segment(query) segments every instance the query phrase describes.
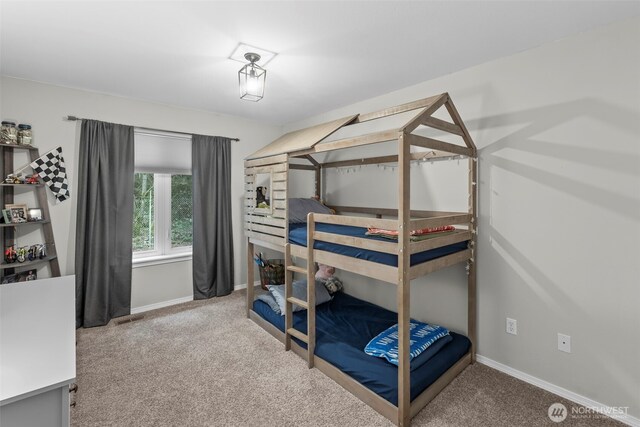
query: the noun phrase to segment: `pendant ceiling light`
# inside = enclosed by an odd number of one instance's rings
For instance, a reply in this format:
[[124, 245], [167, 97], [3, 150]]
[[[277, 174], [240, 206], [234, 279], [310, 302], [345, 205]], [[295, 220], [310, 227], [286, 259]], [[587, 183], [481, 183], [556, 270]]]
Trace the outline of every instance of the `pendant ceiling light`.
[[261, 56], [255, 53], [248, 52], [244, 56], [249, 63], [243, 66], [238, 72], [240, 91], [240, 98], [245, 100], [257, 102], [264, 97], [264, 89], [266, 77], [266, 70], [255, 63], [260, 60]]

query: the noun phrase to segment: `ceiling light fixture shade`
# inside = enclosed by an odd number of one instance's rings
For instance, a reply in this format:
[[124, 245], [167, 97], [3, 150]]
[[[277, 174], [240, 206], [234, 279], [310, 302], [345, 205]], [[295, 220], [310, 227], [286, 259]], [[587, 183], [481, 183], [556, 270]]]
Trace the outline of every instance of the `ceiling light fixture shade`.
[[255, 63], [261, 59], [260, 55], [253, 53], [247, 53], [243, 56], [250, 62], [239, 70], [238, 74], [240, 90], [240, 98], [246, 100], [256, 102], [263, 98], [266, 78], [266, 70]]

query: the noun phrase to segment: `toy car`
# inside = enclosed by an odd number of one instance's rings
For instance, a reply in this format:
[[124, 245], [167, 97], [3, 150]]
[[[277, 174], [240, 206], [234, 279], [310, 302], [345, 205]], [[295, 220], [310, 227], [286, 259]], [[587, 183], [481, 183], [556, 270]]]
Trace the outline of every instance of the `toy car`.
[[31, 176], [27, 178], [26, 177], [25, 183], [28, 184], [39, 184], [39, 176], [36, 174], [35, 174]]

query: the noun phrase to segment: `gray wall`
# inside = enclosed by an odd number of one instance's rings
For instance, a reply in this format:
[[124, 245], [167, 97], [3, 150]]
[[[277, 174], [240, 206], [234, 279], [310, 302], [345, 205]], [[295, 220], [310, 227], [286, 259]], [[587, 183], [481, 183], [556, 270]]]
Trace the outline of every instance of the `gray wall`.
[[[288, 131], [358, 112], [362, 113], [449, 91], [480, 150], [478, 282], [479, 354], [609, 406], [629, 406], [630, 415], [640, 417], [640, 333], [639, 288], [640, 195], [638, 189], [640, 170], [640, 59], [637, 46], [640, 41], [640, 19], [635, 18], [423, 83], [285, 126]], [[412, 286], [412, 316], [464, 331], [466, 327], [466, 279], [463, 267], [452, 267], [415, 281]], [[397, 201], [397, 172], [370, 167], [349, 174], [328, 171], [326, 196], [329, 203], [391, 206]], [[412, 208], [465, 209], [464, 184], [448, 178], [458, 176], [464, 181], [464, 163], [413, 166]], [[394, 287], [342, 272], [348, 292], [388, 307], [395, 307]], [[572, 335], [572, 354], [557, 351], [557, 332]], [[518, 336], [505, 334], [505, 317], [518, 319]]]
[[[34, 143], [43, 153], [59, 145], [63, 147], [63, 152], [71, 183], [71, 199], [55, 206], [50, 198], [51, 214], [62, 273], [73, 274], [76, 217], [77, 155], [79, 136], [79, 124], [62, 120], [67, 114], [106, 121], [182, 132], [237, 137], [242, 140], [232, 144], [232, 159], [234, 166], [232, 173], [232, 214], [234, 221], [235, 285], [246, 283], [246, 269], [244, 261], [246, 250], [246, 245], [241, 226], [243, 187], [243, 161], [245, 157], [279, 136], [281, 128], [253, 121], [223, 115], [67, 88], [12, 78], [3, 77], [0, 81], [0, 115], [3, 119], [13, 119], [32, 124], [34, 131]], [[132, 295], [132, 309], [170, 300], [192, 296], [191, 261], [136, 268], [133, 272]], [[21, 239], [20, 244], [40, 241], [41, 237], [37, 231]], [[16, 160], [16, 166], [29, 163], [25, 156]], [[34, 201], [28, 201], [24, 195], [15, 198], [34, 205]]]

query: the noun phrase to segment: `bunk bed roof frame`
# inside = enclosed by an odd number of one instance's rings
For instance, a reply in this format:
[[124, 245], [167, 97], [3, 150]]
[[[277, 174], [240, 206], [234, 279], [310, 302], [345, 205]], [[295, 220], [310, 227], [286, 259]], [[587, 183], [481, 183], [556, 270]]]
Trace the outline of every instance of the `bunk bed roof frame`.
[[[422, 147], [433, 151], [432, 157], [443, 157], [457, 155], [476, 157], [476, 148], [448, 93], [443, 94], [364, 114], [357, 114], [290, 132], [282, 136], [245, 158], [245, 167], [257, 166], [261, 164], [285, 162], [292, 157], [304, 158], [310, 161], [314, 167], [322, 166], [327, 167], [337, 166], [317, 162], [311, 155], [318, 153], [398, 140], [403, 135], [409, 138], [410, 145]], [[408, 122], [398, 128], [330, 141], [325, 140], [344, 127], [379, 119], [415, 110], [419, 110]], [[465, 146], [450, 143], [412, 133], [415, 129], [422, 125], [461, 137]], [[443, 120], [432, 116], [444, 105], [452, 121]], [[387, 156], [382, 160], [393, 161], [393, 156]]]

